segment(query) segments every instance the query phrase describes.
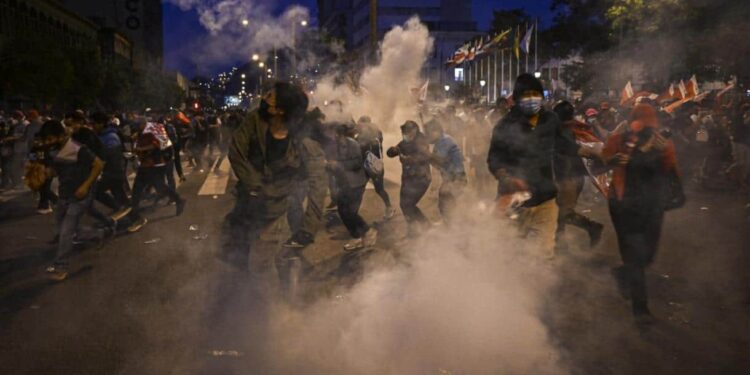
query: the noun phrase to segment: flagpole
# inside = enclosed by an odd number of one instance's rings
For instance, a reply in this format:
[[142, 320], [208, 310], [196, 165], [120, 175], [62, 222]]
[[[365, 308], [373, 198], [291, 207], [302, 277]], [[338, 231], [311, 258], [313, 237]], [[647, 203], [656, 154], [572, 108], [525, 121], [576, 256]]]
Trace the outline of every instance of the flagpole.
[[505, 75], [504, 77], [505, 71], [504, 51], [504, 49], [501, 49], [501, 89], [500, 94], [503, 95], [503, 91], [505, 88]]
[[537, 72], [538, 70], [538, 28], [539, 30], [538, 23], [538, 16], [535, 20], [535, 48], [534, 67], [535, 67], [534, 71]]
[[497, 66], [497, 50], [494, 50], [493, 55], [494, 53], [494, 67], [493, 71], [494, 75], [493, 90], [493, 102], [497, 102]]

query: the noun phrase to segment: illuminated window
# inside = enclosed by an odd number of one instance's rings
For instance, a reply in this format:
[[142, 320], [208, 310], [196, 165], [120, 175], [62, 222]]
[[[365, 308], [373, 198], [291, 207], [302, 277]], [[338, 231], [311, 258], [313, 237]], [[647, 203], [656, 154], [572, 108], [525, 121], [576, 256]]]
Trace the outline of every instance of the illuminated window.
[[454, 71], [454, 80], [459, 82], [463, 82], [464, 80], [464, 69], [462, 68], [455, 68]]

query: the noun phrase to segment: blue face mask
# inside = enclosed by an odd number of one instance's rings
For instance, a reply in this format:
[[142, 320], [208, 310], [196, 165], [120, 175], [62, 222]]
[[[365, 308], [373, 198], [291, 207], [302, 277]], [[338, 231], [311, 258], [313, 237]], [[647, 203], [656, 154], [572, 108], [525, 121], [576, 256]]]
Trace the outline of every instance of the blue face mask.
[[543, 98], [541, 97], [529, 97], [523, 98], [519, 101], [519, 106], [522, 112], [523, 113], [528, 116], [532, 116], [538, 114], [541, 110]]

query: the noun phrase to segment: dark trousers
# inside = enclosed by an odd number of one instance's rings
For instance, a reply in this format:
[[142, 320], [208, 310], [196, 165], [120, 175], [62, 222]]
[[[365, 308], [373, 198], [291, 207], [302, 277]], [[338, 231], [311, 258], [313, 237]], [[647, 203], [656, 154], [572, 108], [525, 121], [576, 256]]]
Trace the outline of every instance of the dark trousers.
[[156, 167], [141, 167], [137, 170], [132, 191], [132, 210], [130, 214], [131, 218], [139, 218], [140, 216], [139, 208], [140, 202], [144, 193], [148, 187], [153, 186], [159, 194], [166, 194], [177, 203], [182, 199], [177, 192], [166, 184], [165, 179], [165, 166], [158, 166]]
[[418, 203], [426, 193], [430, 185], [430, 180], [423, 178], [403, 178], [400, 193], [400, 207], [408, 223], [418, 222], [425, 225], [429, 221], [417, 206]]
[[175, 147], [174, 150], [174, 157], [173, 161], [174, 165], [174, 168], [177, 174], [180, 178], [184, 178], [183, 168], [182, 170], [181, 152], [181, 148]]
[[51, 208], [51, 206], [56, 204], [58, 200], [58, 196], [52, 191], [51, 186], [53, 178], [47, 178], [42, 186], [39, 191], [39, 198], [38, 209], [47, 209]]
[[376, 192], [380, 197], [383, 201], [386, 207], [391, 207], [391, 203], [389, 195], [385, 189], [384, 184], [384, 176], [382, 175], [370, 176], [368, 175], [374, 186]]
[[250, 257], [250, 252], [254, 250], [259, 241], [262, 233], [269, 228], [276, 218], [269, 216], [265, 203], [262, 198], [247, 196], [238, 196], [234, 207], [231, 212], [226, 215], [222, 225], [221, 242], [221, 249], [222, 257], [231, 263], [243, 269], [247, 269]]
[[663, 219], [663, 211], [657, 204], [634, 207], [625, 205], [615, 200], [610, 200], [610, 213], [617, 236], [619, 249], [623, 265], [618, 270], [618, 277], [620, 282], [630, 289], [633, 310], [635, 314], [648, 313], [648, 302], [645, 275], [645, 268], [652, 263], [658, 249]]
[[103, 176], [100, 180], [98, 184], [97, 194], [96, 199], [106, 206], [114, 210], [118, 210], [128, 205], [128, 198], [125, 189], [126, 181], [119, 177], [107, 176]]
[[175, 167], [175, 162], [173, 161], [168, 161], [165, 166], [164, 168], [166, 181], [170, 189], [175, 190], [177, 189], [176, 184], [175, 177], [174, 179]]
[[340, 188], [338, 192], [338, 198], [337, 207], [339, 216], [350, 234], [354, 238], [360, 238], [369, 230], [369, 226], [362, 217], [358, 213], [365, 190], [365, 186], [360, 187], [350, 188]]

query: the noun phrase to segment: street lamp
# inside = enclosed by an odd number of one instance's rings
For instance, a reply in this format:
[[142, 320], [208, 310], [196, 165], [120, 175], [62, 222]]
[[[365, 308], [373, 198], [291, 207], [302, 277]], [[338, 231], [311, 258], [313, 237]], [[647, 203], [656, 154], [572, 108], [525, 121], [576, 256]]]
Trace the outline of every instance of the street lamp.
[[445, 85], [444, 88], [445, 91], [448, 92], [450, 91], [450, 87], [449, 85]]
[[247, 19], [243, 19], [241, 22], [243, 26], [247, 27], [249, 24], [249, 20]]
[[306, 20], [302, 20], [300, 23], [301, 26], [306, 27], [308, 26], [308, 21]]
[[241, 78], [244, 79], [246, 78], [246, 76], [243, 72], [243, 74], [241, 74]]
[[258, 61], [259, 59], [259, 55], [257, 54], [253, 54], [252, 56], [252, 60], [254, 61]]
[[541, 78], [542, 74], [542, 73], [538, 71], [534, 73], [534, 77], [538, 79]]
[[483, 87], [486, 85], [486, 81], [484, 80], [480, 80], [480, 86]]
[[259, 62], [258, 66], [260, 67], [258, 68], [264, 68], [265, 65], [264, 62]]

